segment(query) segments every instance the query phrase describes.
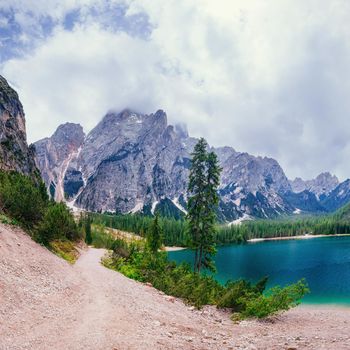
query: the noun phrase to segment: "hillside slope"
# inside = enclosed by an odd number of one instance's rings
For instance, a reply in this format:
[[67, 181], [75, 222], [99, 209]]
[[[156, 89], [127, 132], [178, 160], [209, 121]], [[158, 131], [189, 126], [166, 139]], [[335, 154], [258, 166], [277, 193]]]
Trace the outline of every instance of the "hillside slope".
[[[350, 344], [349, 327], [350, 322], [348, 309], [337, 308], [333, 309], [301, 307], [275, 318], [271, 322], [247, 321], [235, 326], [229, 319], [229, 315], [208, 306], [204, 311], [193, 310], [180, 301], [162, 294], [153, 288], [131, 280], [111, 270], [106, 269], [99, 262], [104, 250], [90, 249], [83, 253], [75, 266], [71, 266], [34, 242], [20, 230], [0, 224], [0, 350], [33, 349], [37, 350], [64, 349], [70, 350], [157, 349], [285, 349], [291, 348], [306, 349], [315, 348], [348, 349]], [[328, 330], [320, 335], [320, 329]]]

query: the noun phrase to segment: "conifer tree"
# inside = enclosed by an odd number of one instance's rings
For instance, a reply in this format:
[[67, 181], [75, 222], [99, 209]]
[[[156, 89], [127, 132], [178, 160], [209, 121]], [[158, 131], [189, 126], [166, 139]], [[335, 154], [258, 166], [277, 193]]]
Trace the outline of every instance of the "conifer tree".
[[189, 177], [188, 191], [189, 195], [188, 204], [188, 211], [187, 218], [189, 222], [189, 229], [191, 240], [191, 248], [195, 251], [194, 264], [194, 272], [200, 271], [199, 262], [200, 240], [202, 232], [202, 217], [204, 213], [205, 197], [204, 199], [205, 193], [206, 178], [205, 171], [206, 153], [207, 143], [202, 137], [195, 146], [192, 153], [191, 166]]
[[85, 219], [85, 240], [86, 244], [91, 245], [92, 243], [91, 226], [91, 221], [89, 216], [88, 215]]
[[147, 246], [150, 251], [150, 252], [154, 253], [154, 254], [158, 252], [162, 245], [163, 235], [161, 227], [159, 223], [159, 218], [158, 214], [156, 214], [147, 234]]
[[221, 169], [218, 161], [217, 156], [213, 151], [207, 154], [206, 162], [207, 180], [205, 191], [206, 204], [204, 208], [203, 225], [203, 235], [201, 239], [201, 244], [199, 260], [200, 265], [212, 271], [215, 271], [215, 266], [212, 258], [216, 253], [215, 243], [216, 223], [216, 211], [219, 201], [219, 196], [217, 192], [220, 182], [220, 175]]
[[216, 215], [216, 208], [218, 204], [218, 200], [217, 189], [219, 185], [220, 172], [221, 170], [218, 164], [217, 156], [212, 152], [208, 153], [207, 150], [208, 145], [205, 139], [201, 138], [196, 145], [192, 154], [191, 168], [190, 170], [188, 190], [189, 197], [188, 202], [188, 211], [187, 218], [189, 222], [189, 229], [191, 240], [191, 248], [195, 250], [194, 269], [195, 272], [200, 272], [202, 266], [211, 270], [215, 270], [212, 257], [216, 252], [214, 239]]

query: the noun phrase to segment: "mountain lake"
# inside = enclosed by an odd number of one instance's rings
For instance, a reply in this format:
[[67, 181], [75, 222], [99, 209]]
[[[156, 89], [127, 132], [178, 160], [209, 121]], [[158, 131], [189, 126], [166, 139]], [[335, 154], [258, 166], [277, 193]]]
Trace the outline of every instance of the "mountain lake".
[[[350, 236], [338, 237], [328, 237], [304, 239], [266, 241], [218, 247], [218, 251], [215, 260], [217, 270], [216, 277], [222, 284], [231, 279], [245, 279], [254, 282], [265, 276], [269, 276], [268, 287], [290, 284], [295, 282], [302, 278], [306, 279], [311, 291], [303, 300], [304, 303], [350, 304]], [[186, 262], [193, 263], [193, 251], [189, 250], [169, 251], [169, 259], [178, 262]]]

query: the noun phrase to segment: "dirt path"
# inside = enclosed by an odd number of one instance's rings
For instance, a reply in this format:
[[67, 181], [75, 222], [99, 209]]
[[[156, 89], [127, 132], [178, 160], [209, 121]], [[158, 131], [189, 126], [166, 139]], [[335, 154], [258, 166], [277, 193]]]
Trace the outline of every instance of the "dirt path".
[[[105, 254], [104, 250], [90, 248], [78, 261], [74, 268], [83, 279], [88, 288], [83, 292], [84, 307], [77, 311], [77, 319], [84, 321], [74, 327], [68, 327], [66, 348], [77, 349], [168, 349], [190, 348], [197, 349], [202, 348], [205, 343], [214, 343], [215, 339], [210, 339], [209, 333], [213, 333], [209, 325], [213, 320], [208, 321], [207, 316], [193, 311], [179, 300], [166, 296], [152, 288], [128, 279], [118, 273], [104, 268], [100, 263], [101, 257]], [[69, 344], [69, 339], [75, 339], [75, 345]], [[213, 337], [217, 338], [216, 332]], [[231, 325], [230, 321], [226, 322]]]
[[268, 321], [245, 321], [236, 326], [231, 322], [228, 314], [211, 307], [198, 311], [187, 306], [181, 301], [164, 295], [153, 288], [126, 278], [120, 274], [105, 268], [99, 263], [104, 250], [90, 249], [83, 254], [75, 265], [71, 266], [36, 244], [19, 230], [14, 230], [0, 224], [0, 350], [30, 349], [41, 350], [60, 349], [69, 350], [86, 349], [90, 350], [159, 349], [287, 349], [350, 349], [350, 309], [331, 307], [300, 307]]

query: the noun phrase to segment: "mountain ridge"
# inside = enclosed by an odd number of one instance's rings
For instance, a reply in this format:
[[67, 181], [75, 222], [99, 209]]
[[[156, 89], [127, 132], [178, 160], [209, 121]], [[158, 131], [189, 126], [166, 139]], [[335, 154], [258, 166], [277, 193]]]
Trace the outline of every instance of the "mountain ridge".
[[[56, 140], [54, 136], [36, 142], [37, 158], [45, 183], [56, 200], [66, 198], [73, 205], [85, 210], [115, 212], [119, 213], [140, 212], [151, 214], [156, 210], [162, 210], [161, 206], [166, 205], [166, 213], [173, 211], [176, 217], [185, 210], [187, 180], [190, 164], [190, 154], [197, 140], [189, 135], [185, 125], [168, 125], [166, 114], [162, 109], [148, 115], [125, 109], [120, 112], [108, 112], [96, 126], [84, 137], [81, 127], [65, 124], [68, 129], [81, 128], [81, 132], [76, 135], [73, 131], [69, 133], [79, 139], [74, 148], [67, 147], [75, 140], [60, 138]], [[338, 179], [328, 173], [321, 174], [314, 180], [305, 181], [301, 179], [289, 180], [278, 162], [272, 158], [251, 155], [245, 152], [238, 152], [231, 146], [209, 148], [216, 152], [223, 170], [221, 175], [219, 217], [221, 221], [232, 222], [244, 216], [263, 218], [272, 218], [280, 215], [291, 214], [301, 211], [312, 212], [325, 212], [338, 207], [337, 203], [340, 191], [334, 192], [340, 184]], [[341, 198], [342, 203], [350, 198], [350, 192]], [[57, 151], [60, 147], [67, 151], [60, 155]], [[333, 200], [327, 200], [328, 196], [333, 196]], [[50, 150], [46, 145], [51, 144]]]

